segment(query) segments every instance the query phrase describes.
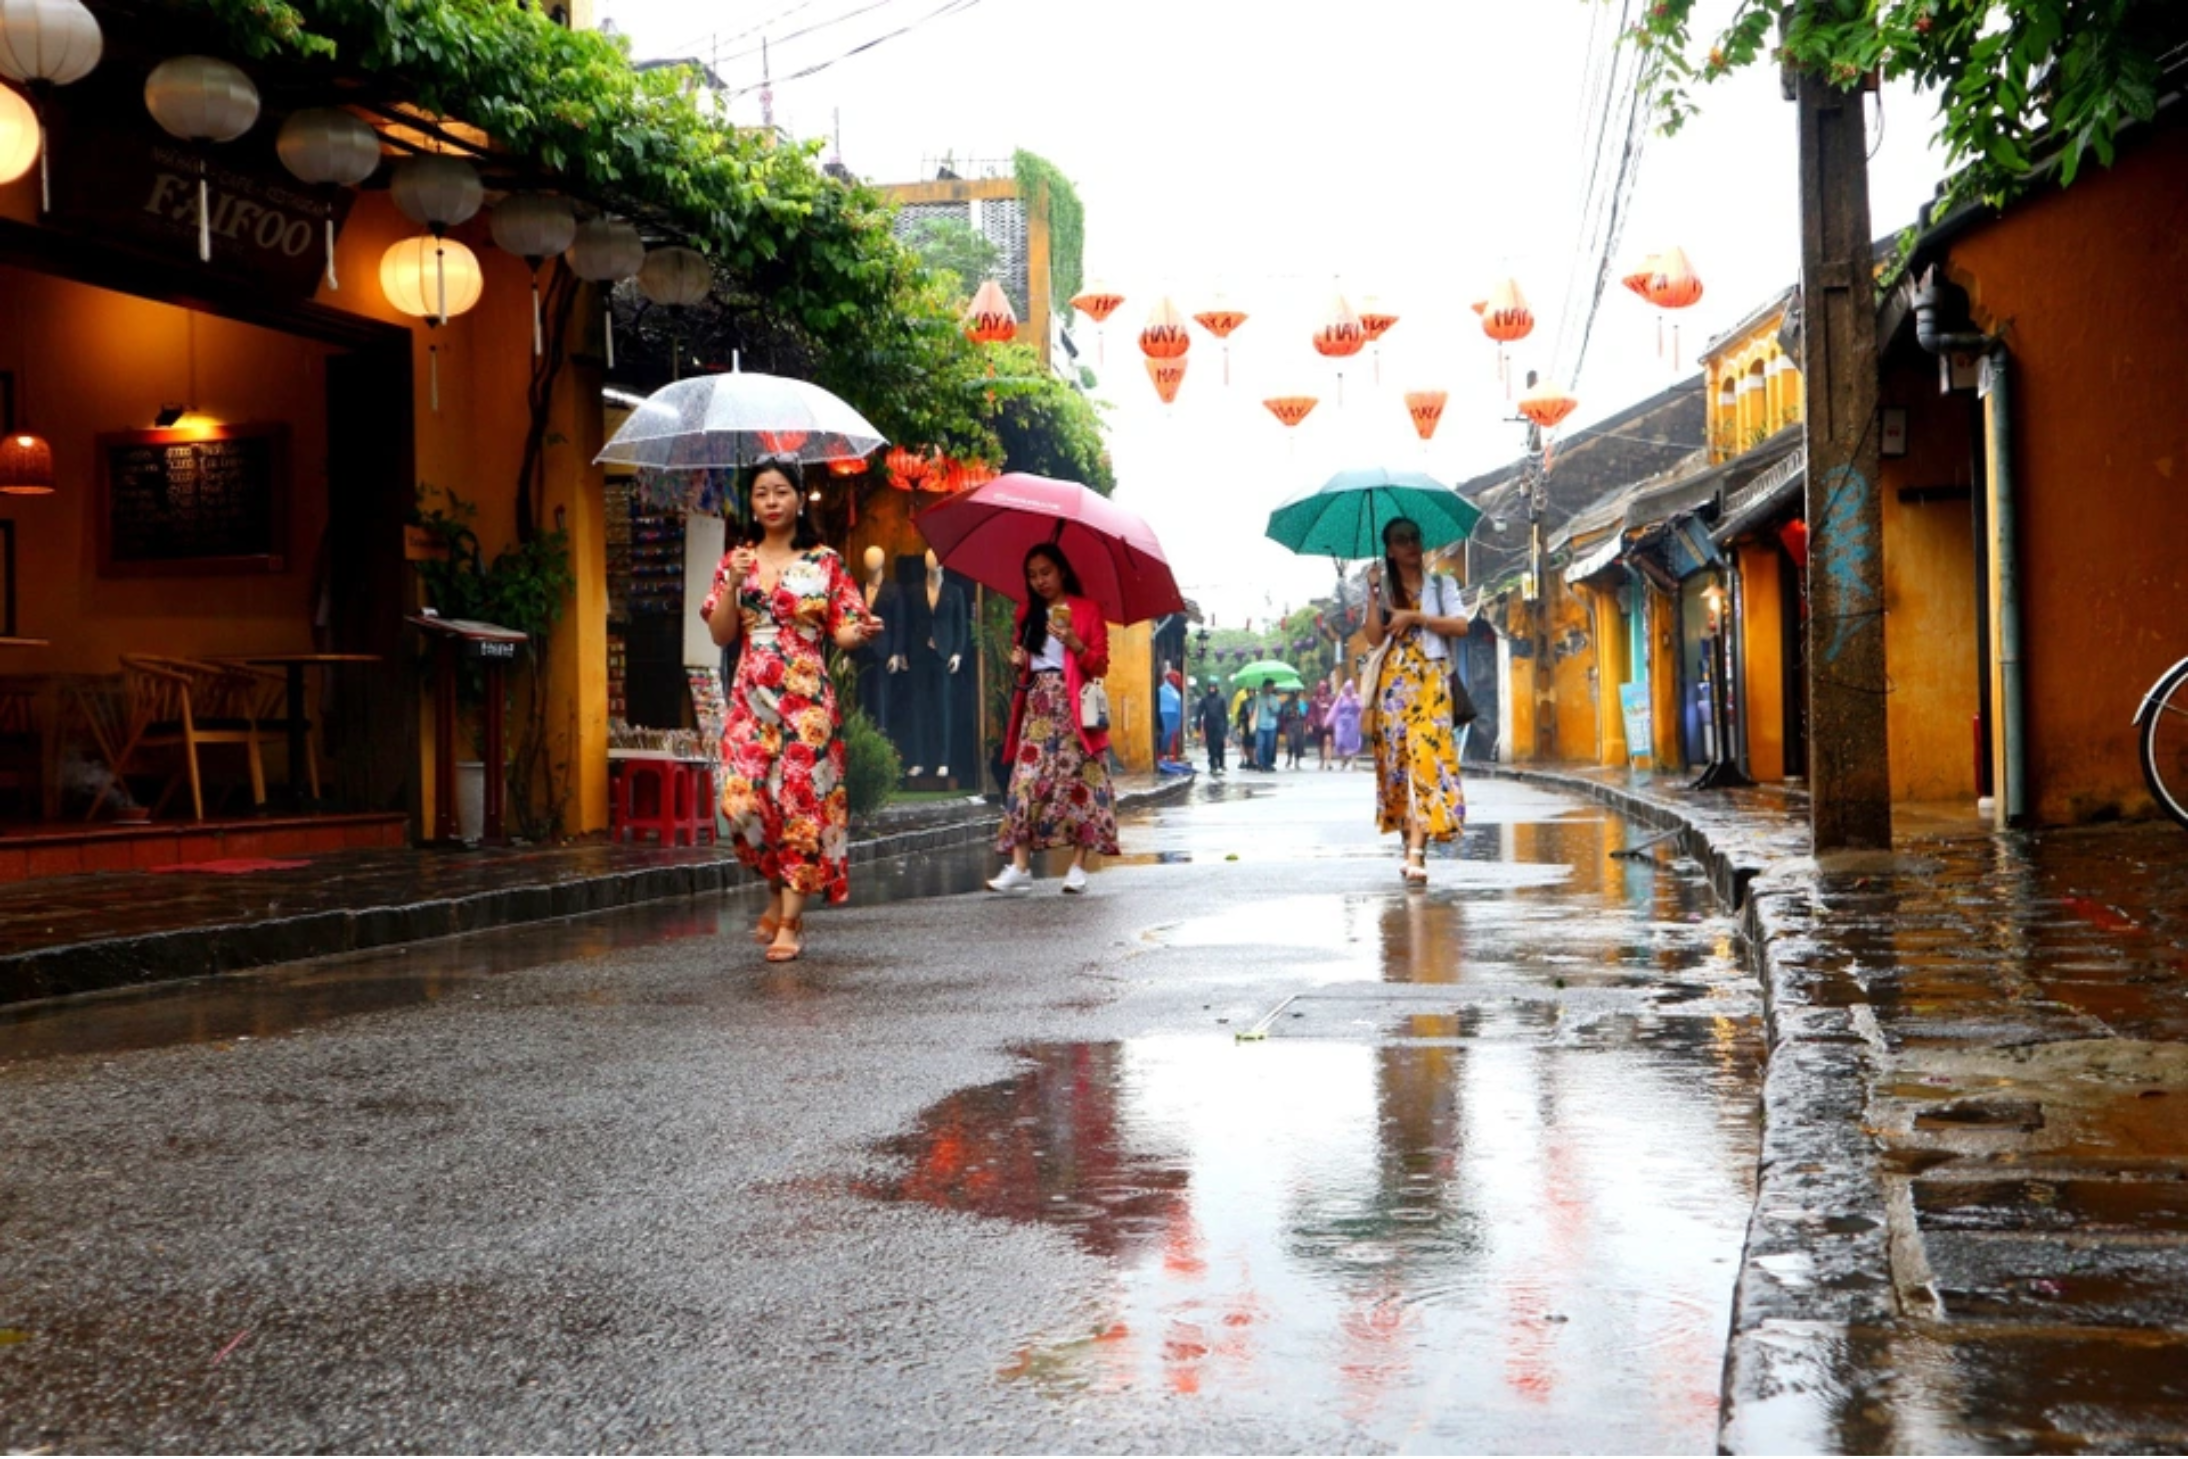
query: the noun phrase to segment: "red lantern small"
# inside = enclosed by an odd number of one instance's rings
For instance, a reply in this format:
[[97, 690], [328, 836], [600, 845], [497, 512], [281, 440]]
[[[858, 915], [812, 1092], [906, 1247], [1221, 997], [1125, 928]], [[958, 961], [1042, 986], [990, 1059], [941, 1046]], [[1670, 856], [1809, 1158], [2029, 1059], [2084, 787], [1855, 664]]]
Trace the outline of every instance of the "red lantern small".
[[1016, 338], [1017, 322], [1014, 310], [998, 281], [990, 278], [981, 284], [964, 315], [963, 326], [968, 338], [978, 344], [1010, 343]]
[[1535, 319], [1516, 280], [1508, 278], [1497, 284], [1484, 304], [1481, 313], [1483, 331], [1490, 338], [1502, 344], [1512, 343], [1525, 337], [1533, 331]]
[[1246, 312], [1228, 308], [1219, 293], [1216, 307], [1195, 314], [1194, 319], [1221, 341], [1225, 384], [1229, 384], [1228, 349], [1228, 337], [1248, 319]]
[[1448, 400], [1448, 392], [1439, 390], [1405, 392], [1403, 399], [1418, 435], [1424, 443], [1433, 437]]
[[758, 436], [764, 451], [773, 454], [795, 454], [808, 439], [808, 433], [801, 430], [783, 430], [779, 431], [759, 431]]
[[843, 478], [853, 477], [863, 474], [867, 468], [867, 462], [862, 458], [837, 458], [827, 462], [827, 468], [831, 475]]
[[1150, 358], [1143, 363], [1160, 399], [1167, 405], [1174, 402], [1185, 374], [1188, 361], [1183, 358], [1169, 359]]
[[1302, 395], [1267, 398], [1262, 403], [1286, 427], [1297, 427], [1318, 404], [1318, 397]]
[[895, 489], [908, 492], [916, 489], [929, 470], [925, 458], [903, 446], [898, 446], [891, 449], [884, 460], [889, 484]]
[[1151, 360], [1170, 360], [1182, 358], [1190, 348], [1191, 338], [1183, 318], [1171, 300], [1166, 296], [1157, 301], [1139, 337], [1140, 349]]

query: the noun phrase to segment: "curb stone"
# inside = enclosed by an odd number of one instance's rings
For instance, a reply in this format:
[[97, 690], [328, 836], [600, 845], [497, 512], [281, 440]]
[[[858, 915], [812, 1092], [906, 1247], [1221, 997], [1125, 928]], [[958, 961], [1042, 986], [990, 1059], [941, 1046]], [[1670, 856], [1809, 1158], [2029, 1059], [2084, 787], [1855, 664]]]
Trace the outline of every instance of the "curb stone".
[[1866, 1131], [1867, 1096], [1880, 1066], [1881, 1045], [1854, 960], [1823, 932], [1826, 911], [1814, 879], [1807, 828], [1789, 817], [1774, 831], [1749, 812], [1681, 804], [1639, 790], [1553, 772], [1470, 764], [1469, 771], [1588, 797], [1653, 830], [1679, 830], [1678, 848], [1701, 864], [1740, 928], [1745, 959], [1762, 987], [1766, 1033], [1762, 1141], [1753, 1208], [1740, 1261], [1720, 1399], [1719, 1452], [1874, 1452], [1889, 1444], [1889, 1330], [1899, 1314], [1892, 1279], [1892, 1224], [1875, 1142]]
[[[726, 855], [717, 860], [687, 861], [573, 877], [546, 883], [519, 884], [399, 905], [358, 906], [159, 931], [30, 949], [0, 958], [0, 1003], [19, 1003], [241, 972], [276, 964], [379, 949], [526, 923], [580, 916], [656, 902], [718, 895], [753, 883], [754, 879], [739, 862]], [[953, 819], [922, 812], [911, 829], [892, 830], [886, 817], [850, 844], [852, 866], [966, 846], [992, 835], [1002, 816], [999, 805], [968, 800]], [[1181, 777], [1143, 788], [1119, 789], [1118, 810], [1175, 803], [1188, 797], [1195, 778]]]

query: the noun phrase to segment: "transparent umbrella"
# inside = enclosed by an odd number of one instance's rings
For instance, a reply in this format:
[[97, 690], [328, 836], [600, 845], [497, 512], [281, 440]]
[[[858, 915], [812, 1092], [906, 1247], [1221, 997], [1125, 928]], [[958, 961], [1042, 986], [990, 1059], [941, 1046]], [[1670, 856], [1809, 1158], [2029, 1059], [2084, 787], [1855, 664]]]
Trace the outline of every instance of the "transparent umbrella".
[[790, 454], [805, 462], [863, 458], [887, 440], [852, 407], [825, 389], [801, 380], [758, 373], [734, 372], [685, 379], [662, 388], [638, 406], [597, 456], [595, 461], [666, 470], [700, 470], [745, 467], [768, 455]]

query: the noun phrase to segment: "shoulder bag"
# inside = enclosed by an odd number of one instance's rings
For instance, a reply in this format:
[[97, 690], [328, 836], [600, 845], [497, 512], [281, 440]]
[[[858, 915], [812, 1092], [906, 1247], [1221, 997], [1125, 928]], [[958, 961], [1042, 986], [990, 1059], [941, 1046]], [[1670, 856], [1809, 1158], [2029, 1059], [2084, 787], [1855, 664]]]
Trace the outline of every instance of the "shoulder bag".
[[[1478, 711], [1462, 679], [1458, 669], [1461, 639], [1457, 636], [1444, 636], [1449, 672], [1449, 690], [1452, 707], [1452, 722], [1455, 728], [1466, 726], [1478, 718]], [[1451, 583], [1447, 575], [1435, 574], [1438, 616], [1456, 616], [1449, 596], [1456, 593], [1456, 585]]]

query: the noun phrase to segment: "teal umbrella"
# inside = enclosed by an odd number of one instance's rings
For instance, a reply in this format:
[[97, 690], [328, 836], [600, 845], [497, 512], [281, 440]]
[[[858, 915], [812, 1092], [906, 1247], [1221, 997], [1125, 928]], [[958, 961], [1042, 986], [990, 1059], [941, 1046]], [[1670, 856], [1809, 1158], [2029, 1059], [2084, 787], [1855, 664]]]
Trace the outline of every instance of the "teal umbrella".
[[1455, 490], [1422, 473], [1374, 467], [1340, 472], [1320, 487], [1290, 499], [1271, 512], [1266, 536], [1298, 553], [1346, 559], [1376, 558], [1383, 554], [1381, 534], [1387, 522], [1403, 516], [1421, 527], [1424, 549], [1437, 549], [1466, 539], [1482, 515], [1480, 509]]
[[1264, 680], [1272, 680], [1274, 687], [1280, 690], [1304, 689], [1304, 685], [1293, 666], [1278, 660], [1259, 660], [1243, 666], [1231, 676], [1232, 685], [1259, 689]]

